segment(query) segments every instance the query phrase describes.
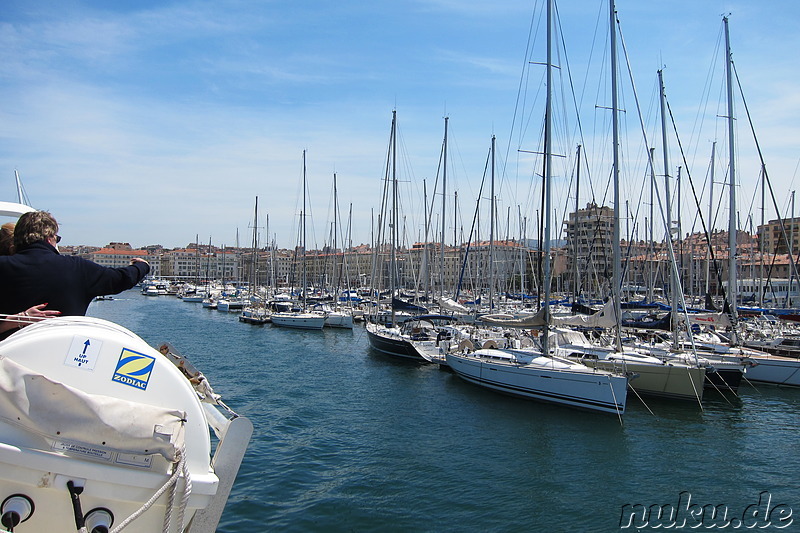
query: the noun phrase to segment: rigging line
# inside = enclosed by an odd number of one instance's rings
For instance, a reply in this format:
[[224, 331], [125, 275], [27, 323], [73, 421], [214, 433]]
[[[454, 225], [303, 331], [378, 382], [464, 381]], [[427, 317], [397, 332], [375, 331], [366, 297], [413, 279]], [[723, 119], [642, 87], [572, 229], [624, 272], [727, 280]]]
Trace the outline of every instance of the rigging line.
[[[697, 227], [698, 216], [696, 211], [692, 224], [691, 229], [691, 233], [694, 234]], [[714, 164], [713, 157], [709, 162], [708, 169], [706, 175], [710, 178], [712, 174], [711, 170]], [[701, 201], [704, 197], [706, 189], [706, 182], [704, 179], [703, 183], [703, 187], [701, 189], [700, 199]], [[716, 217], [710, 222], [710, 227], [713, 228]]]
[[[709, 67], [700, 100], [702, 104], [698, 108], [690, 134], [690, 139], [697, 139], [692, 157], [695, 161], [700, 139], [699, 135], [695, 138], [696, 132], [702, 131], [706, 116], [709, 115], [707, 108], [708, 108], [709, 97], [713, 83], [714, 74], [720, 70], [717, 66], [719, 62], [719, 58], [723, 56], [720, 50], [723, 40], [723, 26], [721, 23], [716, 42], [716, 46], [713, 52], [711, 65]], [[719, 97], [715, 100], [718, 104], [725, 99]], [[714, 138], [718, 138], [715, 133]], [[724, 89], [725, 88], [721, 88], [721, 93]], [[719, 113], [714, 114], [719, 116]]]
[[[617, 18], [617, 24], [619, 28], [620, 41], [622, 46], [623, 54], [625, 59], [629, 77], [633, 92], [634, 100], [640, 120], [641, 122], [641, 110], [638, 97], [638, 92], [634, 80], [630, 61], [627, 50], [626, 44], [623, 35], [622, 37], [621, 24]], [[635, 218], [638, 220], [639, 211], [643, 204], [643, 198], [646, 186], [650, 180], [644, 179], [640, 188], [639, 201], [637, 206]], [[647, 152], [650, 153], [647, 148], [646, 137], [645, 135], [645, 147]], [[650, 169], [648, 165], [644, 172], [649, 173]], [[643, 132], [645, 128], [642, 126]]]
[[[754, 125], [743, 91], [735, 64], [731, 61], [733, 68], [734, 74], [748, 121], [759, 157], [766, 182], [769, 187], [770, 195], [777, 213], [781, 213], [778, 209], [777, 204], [771, 182], [769, 178], [761, 147], [755, 132]], [[788, 239], [782, 218], [778, 216], [782, 236], [787, 244], [787, 249], [790, 253], [790, 268], [792, 268], [795, 278], [799, 277], [796, 262], [791, 254], [792, 246]], [[798, 260], [800, 260], [800, 248], [798, 251]]]
[[[520, 77], [513, 115], [512, 114], [511, 134], [508, 139], [502, 174], [505, 174], [505, 165], [507, 164], [511, 150], [511, 145], [517, 123], [517, 119], [525, 105], [525, 96], [527, 92], [523, 90], [529, 69], [527, 67], [528, 60], [534, 41], [536, 41], [538, 32], [538, 25], [535, 24], [536, 20], [536, 13], [542, 11], [538, 6], [538, 0], [532, 11], [531, 18], [525, 52], [523, 60], [523, 68]], [[520, 116], [520, 128], [522, 120]], [[520, 129], [520, 138], [522, 129]]]
[[[559, 29], [564, 57], [564, 61], [566, 68], [567, 78], [574, 108], [576, 116], [576, 125], [578, 132], [578, 137], [582, 146], [584, 146], [584, 152], [586, 152], [586, 145], [581, 118], [579, 111], [580, 107], [576, 98], [575, 85], [573, 79], [564, 36], [558, 12], [558, 7], [556, 4], [556, 23]], [[591, 173], [588, 166], [588, 154], [584, 157], [586, 168], [586, 176], [589, 186], [589, 190], [594, 198], [594, 192], [593, 183], [591, 177]], [[590, 52], [589, 61], [590, 63], [593, 52], [594, 44]], [[565, 102], [566, 98], [561, 99]]]
[[[690, 340], [695, 360], [697, 363], [697, 351], [693, 334], [691, 332], [691, 326], [689, 322], [688, 312], [682, 288], [680, 282], [680, 274], [677, 269], [677, 264], [670, 231], [671, 225], [667, 220], [667, 215], [665, 214], [660, 195], [656, 195], [659, 201], [659, 210], [664, 226], [667, 230], [667, 236], [666, 241], [669, 260], [674, 275], [674, 279], [678, 280], [679, 289], [678, 294], [683, 310], [684, 323]], [[635, 82], [632, 77], [632, 73], [629, 73], [631, 82], [633, 89], [633, 95], [641, 130], [645, 142], [645, 146], [650, 146], [647, 141], [646, 132], [636, 89]], [[621, 24], [618, 17], [615, 17], [626, 61], [628, 57], [626, 44], [622, 35]], [[651, 151], [647, 150], [651, 169], [653, 164]], [[673, 302], [673, 305], [678, 302]]]
[[471, 247], [474, 232], [475, 232], [483, 189], [491, 160], [491, 148], [487, 156], [483, 176], [478, 194], [478, 199], [476, 203], [476, 208], [474, 212], [468, 240], [462, 263], [459, 281], [455, 293], [455, 301], [458, 301], [462, 285], [464, 273], [467, 267], [469, 254]]
[[[718, 285], [718, 289], [722, 291], [724, 307], [723, 312], [730, 313], [730, 303], [728, 299], [728, 292], [731, 290], [725, 291], [722, 282], [721, 267], [716, 257], [707, 225], [700, 206], [699, 201], [693, 179], [689, 170], [683, 146], [677, 131], [677, 126], [668, 99], [666, 105], [676, 137], [676, 141], [683, 161], [686, 168], [686, 172], [688, 180], [692, 193], [706, 240], [709, 256], [714, 267], [714, 270]], [[729, 253], [734, 253], [734, 251], [729, 251]], [[736, 326], [735, 322], [732, 327]], [[733, 305], [737, 305], [734, 301]]]

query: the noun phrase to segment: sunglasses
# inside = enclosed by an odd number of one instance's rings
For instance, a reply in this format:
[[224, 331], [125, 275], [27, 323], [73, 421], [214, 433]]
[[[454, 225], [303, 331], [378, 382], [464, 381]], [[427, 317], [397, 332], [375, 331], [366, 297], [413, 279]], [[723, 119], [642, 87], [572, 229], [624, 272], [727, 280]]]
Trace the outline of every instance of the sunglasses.
[[56, 235], [55, 238], [56, 243], [60, 243], [61, 239], [60, 235]]

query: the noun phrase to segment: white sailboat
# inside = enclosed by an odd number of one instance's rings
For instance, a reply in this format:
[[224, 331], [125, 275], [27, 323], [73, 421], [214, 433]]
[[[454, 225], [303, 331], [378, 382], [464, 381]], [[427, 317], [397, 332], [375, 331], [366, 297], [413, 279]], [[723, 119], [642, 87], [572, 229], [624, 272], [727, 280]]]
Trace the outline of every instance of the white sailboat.
[[275, 312], [271, 316], [272, 325], [283, 327], [297, 329], [322, 330], [325, 324], [325, 314], [307, 310], [306, 303], [307, 284], [306, 273], [306, 224], [305, 220], [306, 214], [306, 152], [304, 149], [303, 154], [303, 210], [300, 217], [301, 221], [302, 235], [302, 240], [301, 244], [302, 252], [302, 309], [298, 311]]
[[[552, 36], [554, 0], [547, 0], [547, 88], [544, 137], [545, 145], [544, 213], [545, 218], [544, 245], [544, 293], [543, 312], [545, 333], [542, 337], [541, 350], [527, 350], [484, 348], [471, 352], [467, 350], [447, 353], [445, 357], [448, 365], [462, 379], [492, 390], [525, 398], [620, 415], [624, 413], [626, 407], [628, 376], [591, 368], [586, 365], [557, 356], [549, 338], [551, 270], [550, 259], [551, 209], [552, 138], [551, 134], [552, 114]], [[492, 143], [492, 163], [494, 167], [494, 137]], [[615, 90], [612, 104], [616, 109], [616, 95]], [[612, 37], [612, 58], [615, 52]]]
[[737, 323], [738, 315], [737, 305], [739, 284], [737, 280], [736, 249], [737, 245], [736, 196], [736, 180], [733, 102], [733, 71], [728, 22], [728, 17], [723, 17], [725, 39], [728, 139], [729, 149], [729, 202], [729, 277], [727, 285], [730, 303], [730, 313], [732, 325], [730, 338], [727, 343], [718, 338], [705, 343], [706, 348], [722, 360], [728, 362], [751, 361], [754, 365], [747, 369], [747, 381], [785, 386], [800, 386], [800, 360], [766, 353], [742, 346], [739, 328], [743, 326]]

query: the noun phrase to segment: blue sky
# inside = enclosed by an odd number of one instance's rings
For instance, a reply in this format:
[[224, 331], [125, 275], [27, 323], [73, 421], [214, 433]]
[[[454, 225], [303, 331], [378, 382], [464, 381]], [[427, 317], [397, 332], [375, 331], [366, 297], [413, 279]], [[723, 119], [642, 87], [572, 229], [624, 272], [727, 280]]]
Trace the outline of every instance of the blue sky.
[[[307, 150], [309, 248], [330, 241], [333, 173], [337, 173], [339, 210], [346, 224], [352, 208], [352, 242], [369, 243], [380, 200], [392, 110], [398, 113], [405, 240], [414, 241], [422, 236], [423, 179], [430, 201], [437, 173], [445, 116], [449, 116], [448, 218], [458, 204], [457, 219], [445, 224], [449, 232], [468, 233], [492, 135], [497, 135], [499, 235], [520, 235], [516, 220], [536, 218], [538, 181], [531, 178], [541, 164], [532, 152], [540, 150], [542, 67], [529, 63], [545, 61], [540, 1], [421, 0], [357, 2], [197, 1], [121, 2], [6, 0], [0, 13], [0, 199], [15, 201], [14, 170], [18, 169], [32, 205], [52, 212], [61, 223], [63, 243], [98, 245], [124, 240], [136, 247], [158, 243], [177, 248], [198, 239], [221, 245], [250, 244], [254, 201], [258, 195], [262, 244], [269, 215], [269, 238], [286, 247], [296, 244], [301, 203], [302, 152]], [[617, 9], [650, 144], [661, 150], [655, 110], [656, 71], [663, 67], [667, 93], [698, 195], [704, 186], [713, 140], [718, 140], [718, 157], [726, 156], [720, 46], [722, 14], [729, 13], [733, 56], [781, 211], [788, 209], [790, 192], [798, 186], [800, 99], [795, 58], [800, 4], [793, 1], [652, 1], [618, 0]], [[557, 6], [567, 54], [558, 56], [560, 78], [571, 74], [575, 95], [558, 88], [564, 123], [556, 162], [555, 203], [562, 212], [568, 203], [577, 125], [567, 116], [580, 114], [588, 167], [579, 202], [609, 203], [608, 97], [606, 0], [573, 0]], [[644, 161], [635, 102], [625, 70], [621, 101], [625, 138], [624, 196], [642, 224]], [[760, 220], [760, 209], [753, 202], [759, 168], [742, 105], [737, 105], [740, 219]], [[681, 165], [677, 143], [670, 141], [670, 168]], [[683, 205], [684, 232], [692, 228], [693, 206]], [[723, 182], [726, 162], [718, 161], [717, 179]], [[526, 236], [533, 236], [533, 222], [526, 222]]]

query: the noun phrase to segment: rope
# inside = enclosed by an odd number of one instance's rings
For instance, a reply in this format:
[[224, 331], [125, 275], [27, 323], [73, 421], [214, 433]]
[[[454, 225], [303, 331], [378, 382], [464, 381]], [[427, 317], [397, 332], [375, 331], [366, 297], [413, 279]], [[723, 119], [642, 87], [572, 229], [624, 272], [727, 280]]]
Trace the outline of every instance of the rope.
[[183, 472], [185, 479], [185, 483], [184, 492], [178, 514], [180, 529], [177, 531], [183, 531], [183, 525], [185, 506], [191, 491], [191, 482], [189, 476], [188, 466], [186, 465], [185, 448], [182, 446], [178, 452], [176, 461], [173, 473], [164, 485], [139, 509], [114, 528], [110, 533], [118, 533], [120, 532], [145, 512], [169, 489], [171, 489], [171, 494], [169, 500], [169, 504], [165, 513], [165, 519], [163, 532], [167, 533], [171, 524], [171, 513], [173, 506], [173, 496], [178, 479]]
[[185, 511], [187, 507], [192, 488], [192, 483], [189, 469], [186, 461], [182, 461], [181, 468], [183, 472], [184, 482], [184, 488], [179, 508], [178, 509], [178, 523], [180, 527], [179, 531], [183, 531], [184, 523]]
[[632, 387], [629, 382], [628, 387], [629, 389], [634, 392], [635, 395], [645, 407], [651, 415], [655, 417], [656, 416], [636, 389]]

